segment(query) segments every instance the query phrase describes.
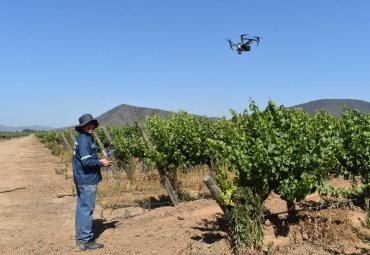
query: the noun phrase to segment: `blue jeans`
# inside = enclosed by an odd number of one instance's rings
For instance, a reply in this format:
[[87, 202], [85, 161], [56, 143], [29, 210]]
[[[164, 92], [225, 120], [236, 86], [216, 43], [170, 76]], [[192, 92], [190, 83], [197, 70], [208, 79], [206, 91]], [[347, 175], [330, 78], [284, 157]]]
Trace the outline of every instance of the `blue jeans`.
[[93, 211], [95, 207], [96, 196], [97, 190], [97, 184], [93, 185], [76, 185], [77, 193], [77, 197], [76, 216], [75, 220], [76, 234], [76, 241], [79, 242], [86, 243], [93, 239], [93, 233], [92, 229], [93, 221]]

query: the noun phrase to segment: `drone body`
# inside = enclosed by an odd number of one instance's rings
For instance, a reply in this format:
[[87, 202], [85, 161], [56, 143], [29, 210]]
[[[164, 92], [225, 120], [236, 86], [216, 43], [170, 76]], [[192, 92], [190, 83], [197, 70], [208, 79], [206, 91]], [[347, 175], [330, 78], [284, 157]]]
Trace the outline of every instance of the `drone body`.
[[241, 40], [238, 44], [234, 44], [231, 40], [228, 40], [230, 48], [233, 50], [234, 45], [235, 46], [238, 53], [239, 54], [243, 53], [241, 52], [246, 52], [251, 50], [251, 43], [256, 42], [257, 47], [258, 46], [260, 39], [260, 37], [253, 37], [249, 38], [245, 36], [247, 36], [247, 34], [244, 34], [240, 35]]

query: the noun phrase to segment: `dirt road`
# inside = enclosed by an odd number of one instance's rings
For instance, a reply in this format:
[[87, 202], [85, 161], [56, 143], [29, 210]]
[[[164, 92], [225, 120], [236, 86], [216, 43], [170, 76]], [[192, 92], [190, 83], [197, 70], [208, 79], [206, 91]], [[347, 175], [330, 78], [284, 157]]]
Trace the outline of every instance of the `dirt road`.
[[67, 188], [71, 191], [71, 186], [65, 180], [63, 175], [56, 175], [55, 169], [62, 167], [59, 159], [51, 155], [47, 148], [44, 148], [37, 140], [34, 135], [0, 142], [0, 160], [1, 164], [0, 173], [0, 205], [0, 254], [67, 254], [73, 247], [73, 232], [74, 228], [73, 223], [74, 200], [72, 197], [63, 199], [56, 198], [56, 194], [66, 192]]

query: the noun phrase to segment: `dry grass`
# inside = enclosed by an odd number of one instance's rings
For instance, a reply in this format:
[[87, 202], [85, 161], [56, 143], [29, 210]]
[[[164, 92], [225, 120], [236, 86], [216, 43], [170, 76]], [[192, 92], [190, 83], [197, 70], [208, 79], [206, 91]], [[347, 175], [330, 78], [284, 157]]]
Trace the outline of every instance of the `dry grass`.
[[[147, 203], [160, 205], [161, 203], [165, 204], [169, 204], [170, 202], [165, 189], [161, 184], [159, 175], [157, 170], [148, 170], [136, 169], [133, 181], [131, 182], [124, 171], [118, 171], [114, 173], [115, 182], [110, 178], [106, 172], [103, 172], [103, 177], [104, 181], [100, 184], [98, 196], [98, 202], [105, 208], [110, 208], [138, 204], [143, 205]], [[202, 180], [204, 176], [209, 174], [209, 169], [205, 166], [193, 168], [185, 172], [178, 171], [175, 176], [171, 176], [171, 182], [178, 196], [180, 201], [186, 201], [208, 196], [208, 190]]]

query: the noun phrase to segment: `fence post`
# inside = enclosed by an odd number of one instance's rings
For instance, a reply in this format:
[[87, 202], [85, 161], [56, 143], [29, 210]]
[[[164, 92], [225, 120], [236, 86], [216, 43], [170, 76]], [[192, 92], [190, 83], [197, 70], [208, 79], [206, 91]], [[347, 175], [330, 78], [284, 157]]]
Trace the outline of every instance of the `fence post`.
[[104, 134], [109, 142], [111, 143], [112, 142], [112, 138], [109, 133], [106, 127], [107, 126], [101, 126], [101, 130], [102, 129]]
[[211, 172], [211, 176], [214, 180], [216, 177], [216, 170], [213, 158], [211, 157], [208, 162], [208, 166]]
[[226, 216], [229, 212], [228, 209], [225, 207], [223, 205], [219, 197], [219, 189], [213, 178], [210, 176], [205, 176], [203, 179], [207, 187], [210, 191], [212, 195]]
[[70, 144], [69, 144], [67, 139], [64, 133], [64, 131], [61, 131], [60, 134], [63, 142], [66, 148], [73, 153], [73, 148], [71, 148]]
[[[164, 170], [157, 167], [159, 175], [160, 175], [161, 182], [164, 186], [165, 187], [172, 202], [174, 206], [177, 206], [179, 202], [171, 184]], [[145, 129], [140, 123], [136, 121], [136, 125], [139, 129], [145, 141], [148, 148], [152, 150], [155, 150], [155, 148], [152, 143], [150, 138]]]
[[75, 141], [76, 139], [73, 134], [72, 131], [68, 131], [70, 138], [72, 142], [72, 147], [74, 148]]
[[97, 134], [94, 132], [93, 135], [95, 140], [98, 144], [98, 145], [102, 151], [105, 157], [106, 154], [106, 151], [103, 144]]

